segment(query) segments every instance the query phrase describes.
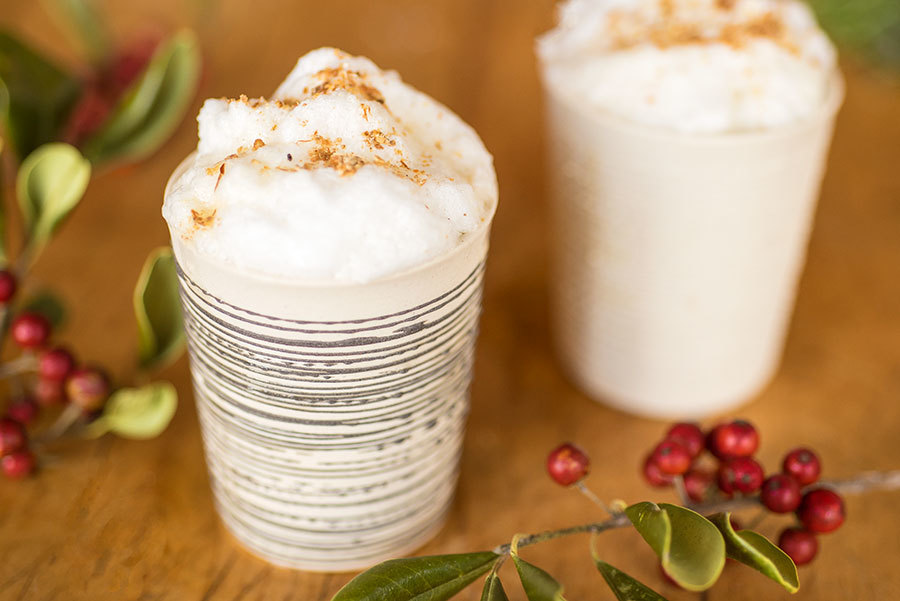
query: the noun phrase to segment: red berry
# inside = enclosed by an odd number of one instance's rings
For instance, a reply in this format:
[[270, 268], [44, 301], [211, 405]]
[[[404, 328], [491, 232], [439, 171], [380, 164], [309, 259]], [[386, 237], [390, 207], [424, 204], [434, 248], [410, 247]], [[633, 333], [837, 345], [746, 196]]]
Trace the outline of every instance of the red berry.
[[7, 270], [2, 270], [0, 273], [0, 304], [5, 304], [12, 300], [17, 289], [17, 280], [14, 274]]
[[694, 423], [683, 423], [675, 423], [668, 431], [666, 435], [666, 439], [677, 442], [686, 448], [692, 458], [696, 458], [703, 450], [705, 437], [702, 431], [698, 425]]
[[39, 375], [43, 378], [51, 380], [64, 380], [71, 372], [75, 366], [75, 362], [71, 353], [64, 348], [58, 347], [42, 353], [38, 363], [38, 369]]
[[38, 404], [43, 407], [49, 407], [59, 405], [65, 403], [66, 399], [63, 381], [40, 378], [36, 383], [33, 390], [33, 394]]
[[22, 449], [11, 454], [4, 456], [0, 460], [0, 467], [6, 477], [13, 479], [21, 479], [32, 473], [35, 467], [35, 458], [33, 454], [26, 449]]
[[550, 476], [554, 481], [563, 486], [569, 486], [581, 480], [589, 473], [590, 465], [590, 459], [580, 448], [570, 443], [566, 443], [551, 451], [547, 458], [547, 469]]
[[37, 313], [26, 312], [19, 315], [12, 321], [11, 328], [11, 335], [16, 344], [23, 348], [30, 349], [40, 347], [46, 342], [50, 335], [51, 331], [51, 325], [48, 320], [44, 316]]
[[32, 399], [28, 397], [23, 397], [12, 402], [7, 409], [7, 417], [23, 425], [27, 425], [33, 421], [37, 415], [38, 411], [38, 407]]
[[682, 445], [671, 440], [665, 440], [656, 447], [652, 454], [654, 462], [657, 464], [661, 472], [668, 475], [681, 475], [688, 471], [692, 462], [691, 456], [687, 449]]
[[759, 445], [759, 436], [754, 426], [748, 422], [741, 420], [736, 420], [729, 423], [716, 426], [707, 437], [706, 444], [711, 453], [721, 460], [738, 457], [749, 457], [755, 453]]
[[797, 512], [798, 517], [805, 527], [813, 533], [829, 533], [840, 527], [845, 518], [845, 510], [842, 498], [832, 490], [826, 489], [816, 489], [806, 493], [803, 497]]
[[27, 436], [23, 427], [20, 423], [7, 417], [0, 419], [0, 456], [5, 456], [20, 450], [26, 446], [27, 440]]
[[792, 475], [798, 482], [802, 486], [810, 485], [818, 479], [821, 469], [821, 465], [819, 460], [815, 453], [808, 449], [804, 448], [798, 448], [789, 452], [785, 457], [782, 465], [784, 473]]
[[643, 475], [645, 479], [651, 486], [658, 487], [662, 487], [671, 486], [674, 481], [674, 477], [663, 473], [656, 462], [653, 454], [649, 454], [643, 465]]
[[80, 368], [72, 373], [65, 381], [65, 393], [71, 403], [88, 412], [94, 411], [102, 407], [110, 391], [109, 381], [104, 373], [98, 369], [92, 368]]
[[696, 503], [700, 503], [705, 500], [714, 476], [708, 471], [694, 468], [688, 471], [684, 476], [684, 483], [686, 492], [689, 499]]
[[763, 482], [760, 497], [764, 506], [774, 513], [788, 513], [795, 510], [800, 504], [801, 498], [800, 487], [796, 480], [791, 476], [786, 474], [776, 474], [769, 477]]
[[818, 541], [814, 533], [799, 527], [791, 527], [782, 531], [779, 537], [778, 545], [793, 561], [798, 566], [804, 565], [810, 563], [816, 555], [818, 550]]
[[736, 491], [746, 494], [752, 493], [758, 490], [764, 481], [764, 472], [762, 466], [751, 457], [739, 457], [725, 461], [721, 464], [717, 473], [717, 479], [719, 487], [724, 493], [732, 493]]

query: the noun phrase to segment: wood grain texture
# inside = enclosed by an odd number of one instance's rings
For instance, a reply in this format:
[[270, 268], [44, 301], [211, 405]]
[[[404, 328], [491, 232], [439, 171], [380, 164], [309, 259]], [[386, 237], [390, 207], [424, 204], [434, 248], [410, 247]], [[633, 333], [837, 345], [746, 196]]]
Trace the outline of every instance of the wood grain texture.
[[[150, 24], [195, 26], [201, 35], [207, 60], [201, 96], [269, 94], [301, 53], [325, 43], [367, 55], [450, 106], [479, 131], [496, 158], [502, 194], [486, 281], [485, 310], [477, 357], [472, 410], [458, 497], [448, 526], [422, 553], [448, 553], [490, 548], [515, 534], [593, 520], [598, 512], [580, 496], [558, 488], [542, 475], [545, 452], [564, 438], [582, 443], [594, 456], [593, 488], [604, 498], [671, 500], [670, 493], [650, 490], [638, 479], [638, 461], [665, 426], [611, 411], [589, 400], [566, 381], [549, 351], [546, 287], [547, 248], [540, 99], [532, 52], [532, 36], [550, 26], [551, 0], [224, 1], [108, 0], [104, 3], [122, 35]], [[63, 446], [38, 477], [23, 483], [0, 483], [0, 600], [67, 600], [319, 601], [327, 599], [352, 576], [307, 574], [274, 568], [244, 552], [225, 532], [212, 508], [185, 360], [167, 371], [184, 398], [173, 426], [157, 441], [131, 442], [108, 438]], [[848, 97], [840, 119], [784, 364], [773, 384], [740, 413], [757, 423], [763, 432], [761, 460], [772, 468], [793, 444], [805, 443], [821, 450], [827, 476], [841, 477], [864, 470], [900, 467], [900, 83], [848, 64]], [[166, 177], [195, 144], [195, 129], [190, 118], [162, 152], [137, 168], [109, 173], [93, 181], [83, 204], [39, 263], [36, 279], [57, 284], [75, 310], [64, 336], [83, 356], [109, 365], [121, 378], [127, 376], [134, 345], [130, 292], [146, 252], [168, 239], [159, 212]], [[900, 597], [898, 494], [881, 493], [848, 499], [848, 525], [823, 539], [819, 559], [801, 572], [802, 587], [795, 599], [888, 599]], [[589, 558], [586, 538], [573, 538], [528, 549], [526, 556], [564, 581], [570, 600], [609, 598]], [[650, 551], [634, 532], [604, 534], [600, 549], [607, 560], [677, 599], [695, 598], [662, 585]], [[68, 62], [76, 61], [39, 3], [3, 0], [0, 20]], [[787, 598], [786, 594], [745, 568], [729, 567], [709, 599]], [[511, 599], [524, 599], [507, 565], [502, 572]], [[762, 530], [775, 536], [780, 521], [771, 519]], [[459, 598], [478, 599], [475, 587]]]

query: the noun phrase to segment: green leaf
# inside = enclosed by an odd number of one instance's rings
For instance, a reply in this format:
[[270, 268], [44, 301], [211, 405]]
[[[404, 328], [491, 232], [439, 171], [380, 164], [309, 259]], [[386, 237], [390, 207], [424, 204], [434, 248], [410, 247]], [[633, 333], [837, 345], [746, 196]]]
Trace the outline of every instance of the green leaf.
[[138, 388], [123, 388], [114, 392], [108, 400], [101, 416], [89, 425], [89, 434], [97, 437], [109, 431], [125, 438], [136, 439], [148, 439], [156, 437], [164, 431], [171, 421], [177, 408], [177, 392], [170, 382], [158, 382]]
[[702, 516], [686, 508], [674, 505], [643, 502], [628, 507], [625, 511], [635, 528], [659, 557], [664, 571], [686, 590], [701, 591], [710, 588], [720, 576], [725, 560], [725, 541], [715, 525]]
[[47, 318], [55, 330], [59, 328], [64, 322], [66, 317], [66, 311], [63, 302], [52, 291], [46, 290], [42, 290], [29, 298], [23, 305], [22, 311], [35, 312], [40, 314]]
[[498, 576], [495, 572], [491, 572], [487, 578], [482, 592], [481, 601], [508, 601], [508, 598], [504, 590], [501, 582]]
[[111, 45], [109, 32], [98, 12], [94, 2], [90, 0], [44, 0], [43, 3], [50, 14], [59, 18], [61, 24], [72, 31], [77, 39], [85, 49], [90, 59], [96, 63], [100, 63], [109, 53]]
[[80, 201], [87, 187], [91, 172], [90, 165], [75, 147], [63, 143], [50, 143], [42, 146], [29, 155], [21, 165], [17, 176], [16, 189], [19, 203], [29, 235], [29, 243], [35, 256], [59, 226]]
[[611, 565], [599, 559], [595, 558], [596, 565], [608, 585], [619, 601], [666, 601], [666, 599], [642, 583]]
[[142, 368], [161, 367], [175, 360], [183, 352], [185, 337], [178, 287], [177, 272], [174, 257], [170, 248], [164, 247], [153, 251], [145, 262], [135, 288], [133, 298], [134, 309], [138, 327], [139, 359]]
[[900, 3], [895, 0], [811, 0], [810, 4], [822, 26], [836, 43], [876, 60], [895, 67], [900, 67]]
[[529, 601], [565, 601], [563, 595], [563, 587], [552, 576], [542, 569], [520, 558], [518, 551], [518, 543], [520, 536], [516, 535], [513, 539], [511, 545], [511, 555], [524, 590]]
[[60, 69], [8, 33], [0, 31], [0, 122], [4, 128], [11, 149], [20, 160], [43, 144], [56, 140], [70, 112], [81, 92], [81, 84], [77, 77]]
[[491, 569], [500, 556], [491, 552], [434, 556], [392, 560], [379, 564], [357, 576], [338, 591], [331, 601], [443, 601], [452, 597]]
[[759, 533], [749, 530], [735, 531], [731, 525], [729, 513], [719, 513], [710, 518], [725, 538], [727, 556], [751, 567], [762, 573], [782, 586], [791, 593], [795, 593], [799, 588], [799, 580], [796, 566], [789, 556], [782, 550]]
[[157, 49], [144, 72], [123, 96], [107, 121], [85, 144], [85, 153], [93, 163], [113, 161], [136, 161], [153, 153], [173, 132], [182, 119], [194, 95], [199, 77], [200, 65], [200, 56], [198, 44], [193, 33], [186, 29], [177, 33]]

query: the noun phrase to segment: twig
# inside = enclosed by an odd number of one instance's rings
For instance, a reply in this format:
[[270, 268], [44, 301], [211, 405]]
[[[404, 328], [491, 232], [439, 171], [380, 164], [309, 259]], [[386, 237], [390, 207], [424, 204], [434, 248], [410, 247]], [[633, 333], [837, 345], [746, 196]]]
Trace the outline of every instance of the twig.
[[591, 490], [585, 485], [583, 480], [579, 480], [574, 486], [577, 490], [594, 503], [600, 507], [610, 516], [613, 516], [617, 513], [605, 503]]
[[[822, 481], [808, 487], [804, 491], [814, 488], [828, 488], [843, 494], [857, 494], [877, 490], [900, 490], [900, 469], [882, 472], [866, 472], [854, 477], [840, 480]], [[567, 536], [588, 533], [598, 533], [608, 530], [629, 526], [631, 522], [626, 515], [619, 513], [604, 521], [585, 524], [562, 529], [521, 536], [518, 540], [518, 547], [523, 547]], [[688, 506], [693, 510], [703, 515], [708, 515], [761, 506], [760, 496], [748, 496], [729, 500]], [[494, 552], [500, 555], [509, 555], [511, 546], [508, 542], [495, 548]]]
[[36, 369], [36, 361], [33, 355], [28, 354], [17, 359], [0, 364], [0, 379], [3, 379], [18, 375]]

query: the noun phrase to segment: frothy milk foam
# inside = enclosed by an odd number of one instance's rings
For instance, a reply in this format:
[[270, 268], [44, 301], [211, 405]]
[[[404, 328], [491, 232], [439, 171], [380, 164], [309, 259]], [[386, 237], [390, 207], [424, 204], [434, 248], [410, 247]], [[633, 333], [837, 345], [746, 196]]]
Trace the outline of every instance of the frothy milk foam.
[[559, 6], [559, 26], [540, 38], [537, 45], [547, 83], [589, 109], [605, 111], [635, 122], [691, 133], [718, 133], [771, 128], [802, 120], [824, 105], [835, 73], [836, 55], [832, 44], [819, 28], [809, 6], [798, 0], [568, 0]]
[[441, 104], [404, 83], [395, 72], [384, 72], [366, 58], [352, 57], [336, 49], [322, 48], [302, 57], [271, 99], [207, 99], [198, 117], [199, 143], [192, 163], [171, 186], [162, 211], [174, 235], [204, 255], [240, 269], [271, 276], [314, 282], [362, 283], [422, 264], [453, 248], [489, 220], [499, 195], [491, 157], [474, 130]]

